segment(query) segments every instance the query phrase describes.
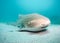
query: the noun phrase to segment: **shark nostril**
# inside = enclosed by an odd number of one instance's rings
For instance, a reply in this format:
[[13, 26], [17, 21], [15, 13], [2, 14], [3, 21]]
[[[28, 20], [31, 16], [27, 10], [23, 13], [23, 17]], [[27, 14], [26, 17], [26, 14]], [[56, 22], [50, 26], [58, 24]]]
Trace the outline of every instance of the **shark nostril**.
[[40, 24], [43, 26], [45, 26], [45, 24]]
[[49, 26], [47, 25], [45, 25], [40, 28], [45, 28]]
[[46, 25], [44, 24], [40, 24], [41, 27], [44, 27]]
[[46, 27], [45, 24], [40, 24], [41, 28], [45, 28]]

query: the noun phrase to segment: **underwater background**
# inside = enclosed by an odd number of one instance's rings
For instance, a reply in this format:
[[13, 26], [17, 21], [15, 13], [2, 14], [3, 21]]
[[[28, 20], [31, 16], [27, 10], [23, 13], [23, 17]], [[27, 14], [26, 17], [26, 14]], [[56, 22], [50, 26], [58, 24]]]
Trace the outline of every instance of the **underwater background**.
[[5, 23], [10, 22], [14, 22], [18, 19], [18, 15], [21, 14], [25, 15], [26, 14], [34, 13], [38, 13], [43, 15], [47, 17], [51, 20], [52, 24], [60, 24], [60, 0], [0, 0], [0, 22], [5, 22], [3, 23], [7, 22]]
[[[0, 0], [0, 43], [60, 43], [60, 4], [60, 0]], [[19, 14], [23, 15], [27, 15], [33, 13], [38, 13], [43, 15], [49, 18], [50, 19], [52, 24], [46, 28], [47, 30], [47, 31], [40, 33], [38, 33], [34, 34], [36, 33], [32, 34], [34, 33], [25, 32], [21, 32], [15, 31], [21, 29], [17, 27], [12, 25], [4, 24], [7, 23], [11, 23], [16, 22], [17, 18], [18, 20], [18, 16]], [[58, 23], [59, 25], [57, 25]], [[29, 29], [28, 27], [27, 29]]]

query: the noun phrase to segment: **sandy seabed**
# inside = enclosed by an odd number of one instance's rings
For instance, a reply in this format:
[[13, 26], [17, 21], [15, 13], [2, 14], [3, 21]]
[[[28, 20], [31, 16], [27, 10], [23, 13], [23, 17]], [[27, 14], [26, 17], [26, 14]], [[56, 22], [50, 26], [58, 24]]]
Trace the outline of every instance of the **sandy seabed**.
[[20, 29], [14, 26], [9, 25], [1, 23], [0, 24], [0, 43], [60, 43], [60, 25], [55, 25], [53, 24], [48, 27], [47, 26], [47, 31], [43, 32], [36, 33], [24, 32], [20, 32], [16, 31], [16, 30]]

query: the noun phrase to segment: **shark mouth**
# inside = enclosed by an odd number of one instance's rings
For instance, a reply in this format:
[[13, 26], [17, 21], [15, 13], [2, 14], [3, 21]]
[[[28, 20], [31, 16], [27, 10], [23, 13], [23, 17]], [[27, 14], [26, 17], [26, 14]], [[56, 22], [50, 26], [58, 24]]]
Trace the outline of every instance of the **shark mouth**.
[[46, 31], [48, 29], [44, 29], [42, 30], [36, 31], [24, 30], [18, 30], [18, 32], [26, 32], [37, 33]]

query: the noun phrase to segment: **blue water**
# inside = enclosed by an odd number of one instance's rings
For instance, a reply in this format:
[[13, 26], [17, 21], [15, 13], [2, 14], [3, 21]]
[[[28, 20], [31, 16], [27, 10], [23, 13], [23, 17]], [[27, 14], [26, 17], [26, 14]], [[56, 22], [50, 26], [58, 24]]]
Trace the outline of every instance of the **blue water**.
[[60, 17], [60, 0], [0, 0], [0, 22], [15, 22], [17, 19], [19, 14], [25, 14], [23, 15], [33, 13], [38, 13], [43, 15], [49, 18], [53, 24], [60, 24], [60, 19], [59, 21]]

